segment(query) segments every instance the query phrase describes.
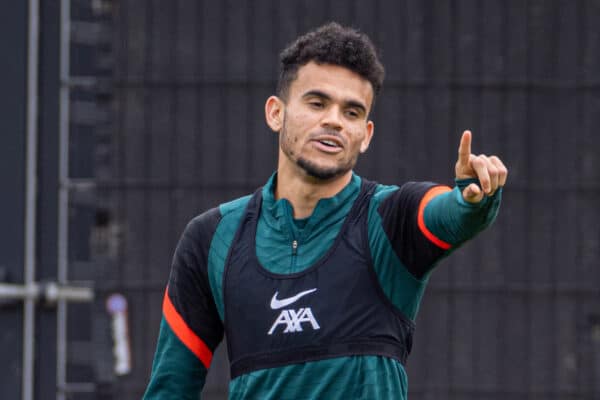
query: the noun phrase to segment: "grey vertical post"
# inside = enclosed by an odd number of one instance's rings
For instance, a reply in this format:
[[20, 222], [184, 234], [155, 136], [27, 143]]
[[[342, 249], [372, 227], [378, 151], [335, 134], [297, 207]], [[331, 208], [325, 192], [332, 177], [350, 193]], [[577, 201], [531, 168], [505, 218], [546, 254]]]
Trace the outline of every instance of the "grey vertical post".
[[[57, 278], [59, 284], [67, 284], [68, 276], [68, 220], [69, 184], [68, 179], [69, 153], [68, 149], [69, 143], [69, 73], [70, 17], [70, 0], [61, 0], [60, 19], [60, 57], [59, 68], [60, 72], [59, 119], [59, 169], [58, 218], [58, 251]], [[56, 399], [61, 400], [65, 399], [65, 395], [62, 389], [66, 386], [67, 379], [66, 375], [67, 361], [67, 302], [59, 299], [57, 311], [57, 355], [56, 376], [58, 389]]]
[[[28, 13], [27, 78], [27, 95], [26, 126], [27, 141], [26, 146], [26, 192], [24, 255], [24, 282], [26, 286], [35, 283], [36, 229], [37, 172], [37, 135], [38, 75], [39, 29], [39, 5], [38, 0], [30, 0]], [[33, 400], [34, 386], [35, 320], [35, 299], [27, 298], [24, 302], [24, 309], [23, 332], [24, 336], [23, 351], [22, 400]]]

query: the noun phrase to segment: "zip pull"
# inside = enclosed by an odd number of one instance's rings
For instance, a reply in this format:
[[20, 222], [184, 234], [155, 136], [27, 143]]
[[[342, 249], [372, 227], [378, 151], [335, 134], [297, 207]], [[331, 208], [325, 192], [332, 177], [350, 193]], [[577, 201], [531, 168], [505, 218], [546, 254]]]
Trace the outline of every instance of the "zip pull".
[[292, 245], [292, 255], [295, 256], [297, 255], [298, 242], [297, 240], [293, 240]]

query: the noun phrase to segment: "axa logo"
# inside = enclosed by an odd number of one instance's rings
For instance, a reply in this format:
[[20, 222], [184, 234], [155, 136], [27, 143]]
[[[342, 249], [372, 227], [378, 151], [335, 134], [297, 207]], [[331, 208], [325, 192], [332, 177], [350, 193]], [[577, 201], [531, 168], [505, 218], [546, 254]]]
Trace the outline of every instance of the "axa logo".
[[[303, 323], [308, 323], [315, 330], [321, 329], [314, 316], [310, 307], [294, 309], [283, 309], [271, 327], [268, 333], [270, 336], [275, 332], [280, 325], [284, 327], [283, 333], [303, 332]], [[276, 291], [271, 300], [270, 305], [271, 309], [275, 310], [280, 309], [294, 303], [304, 296], [316, 291], [318, 289], [314, 288], [312, 289], [306, 290], [287, 298], [277, 299], [278, 293]]]

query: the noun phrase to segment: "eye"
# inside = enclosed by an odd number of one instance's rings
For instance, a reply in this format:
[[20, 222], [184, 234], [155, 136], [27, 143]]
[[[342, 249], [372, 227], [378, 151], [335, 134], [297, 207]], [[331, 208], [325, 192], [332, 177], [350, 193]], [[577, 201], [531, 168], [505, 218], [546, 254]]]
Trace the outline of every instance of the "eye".
[[324, 106], [323, 102], [315, 100], [311, 101], [310, 100], [309, 104], [312, 108], [317, 109], [322, 109]]
[[346, 111], [346, 115], [350, 118], [354, 119], [359, 117], [360, 115], [357, 111], [353, 109], [350, 109]]

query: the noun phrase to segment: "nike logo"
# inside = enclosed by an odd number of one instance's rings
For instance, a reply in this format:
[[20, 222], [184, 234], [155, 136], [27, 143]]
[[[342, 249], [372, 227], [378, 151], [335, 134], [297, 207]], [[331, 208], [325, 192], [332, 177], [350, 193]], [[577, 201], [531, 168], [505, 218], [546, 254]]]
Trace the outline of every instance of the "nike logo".
[[270, 305], [271, 309], [276, 310], [284, 307], [295, 302], [305, 295], [315, 292], [318, 288], [313, 288], [299, 293], [291, 297], [282, 299], [277, 299], [278, 291], [274, 294], [271, 300]]

